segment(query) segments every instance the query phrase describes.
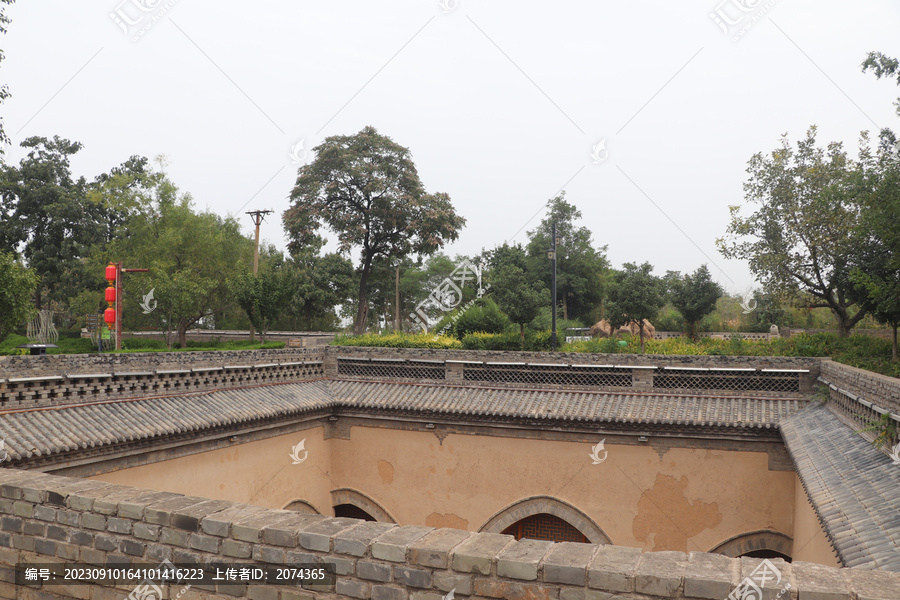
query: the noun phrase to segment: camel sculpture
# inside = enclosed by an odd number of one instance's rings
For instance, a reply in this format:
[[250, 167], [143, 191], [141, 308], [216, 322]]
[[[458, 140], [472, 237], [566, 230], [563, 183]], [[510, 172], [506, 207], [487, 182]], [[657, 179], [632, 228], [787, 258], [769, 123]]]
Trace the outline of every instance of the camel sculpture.
[[[614, 333], [609, 323], [605, 318], [595, 324], [590, 331], [591, 336], [604, 338], [609, 337], [615, 337], [621, 334], [625, 334], [638, 335], [640, 328], [636, 322], [631, 322], [618, 328]], [[655, 328], [647, 319], [643, 319], [643, 337], [645, 340], [654, 338]]]

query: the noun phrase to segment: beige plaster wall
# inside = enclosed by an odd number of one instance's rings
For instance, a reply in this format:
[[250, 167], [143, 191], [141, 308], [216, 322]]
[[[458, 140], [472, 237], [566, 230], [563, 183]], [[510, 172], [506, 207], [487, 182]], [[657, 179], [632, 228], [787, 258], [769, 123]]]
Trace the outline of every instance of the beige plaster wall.
[[[592, 443], [445, 433], [439, 427], [433, 432], [352, 426], [350, 439], [323, 439], [322, 427], [97, 476], [103, 481], [282, 508], [295, 499], [307, 501], [324, 514], [332, 514], [331, 491], [342, 487], [357, 490], [378, 503], [400, 523], [478, 530], [495, 514], [531, 496], [549, 496], [573, 506], [594, 520], [614, 544], [657, 550], [708, 551], [733, 536], [762, 529], [780, 531], [792, 537], [797, 493], [795, 473], [769, 470], [767, 453], [674, 448], [661, 455], [650, 445], [618, 445], [613, 437], [606, 438], [606, 460], [594, 466], [590, 454], [592, 444], [605, 438], [600, 433]], [[308, 457], [300, 464], [292, 465], [291, 448], [304, 438]]]
[[798, 476], [794, 475], [795, 499], [795, 516], [793, 554], [793, 560], [811, 562], [836, 567], [840, 566], [826, 535], [809, 501]]
[[[311, 504], [322, 514], [333, 515], [329, 491], [335, 487], [329, 477], [330, 445], [323, 437], [323, 427], [318, 426], [295, 433], [234, 445], [230, 447], [103, 474], [90, 478], [112, 483], [252, 504], [272, 508], [283, 508], [293, 500], [301, 499]], [[292, 448], [303, 440], [307, 458], [295, 466], [291, 457]], [[304, 457], [302, 450], [297, 456]]]

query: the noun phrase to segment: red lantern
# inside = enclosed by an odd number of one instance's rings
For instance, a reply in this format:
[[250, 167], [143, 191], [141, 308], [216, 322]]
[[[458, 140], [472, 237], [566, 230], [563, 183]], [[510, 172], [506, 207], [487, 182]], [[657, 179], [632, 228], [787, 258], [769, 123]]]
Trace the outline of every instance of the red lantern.
[[107, 308], [104, 313], [104, 320], [111, 328], [116, 321], [116, 310], [112, 308]]
[[111, 286], [115, 284], [117, 273], [117, 265], [112, 263], [106, 267], [105, 272], [105, 276], [107, 280]]
[[105, 293], [105, 299], [107, 303], [111, 306], [116, 302], [116, 288], [110, 286], [110, 287], [106, 288]]

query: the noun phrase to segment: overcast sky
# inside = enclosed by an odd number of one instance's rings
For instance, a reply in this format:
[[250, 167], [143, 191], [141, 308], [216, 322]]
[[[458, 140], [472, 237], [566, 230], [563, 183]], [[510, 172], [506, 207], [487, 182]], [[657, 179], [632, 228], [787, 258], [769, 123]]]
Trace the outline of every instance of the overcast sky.
[[564, 189], [613, 263], [650, 261], [661, 276], [666, 270], [692, 271], [704, 262], [728, 291], [744, 293], [755, 283], [744, 262], [723, 260], [714, 246], [728, 224], [728, 205], [742, 203], [746, 163], [755, 152], [775, 150], [783, 133], [800, 139], [811, 124], [819, 125], [819, 142], [842, 141], [855, 156], [859, 131], [898, 126], [892, 103], [900, 93], [893, 81], [878, 80], [858, 68], [869, 50], [900, 58], [900, 4], [887, 1], [805, 0], [571, 1], [567, 2], [442, 0], [360, 2], [191, 0], [21, 0], [7, 9], [12, 21], [0, 44], [6, 54], [0, 73], [13, 95], [0, 110], [13, 143], [6, 160], [16, 163], [24, 155], [18, 144], [27, 137], [59, 135], [85, 144], [73, 161], [74, 173], [92, 178], [134, 155], [169, 157], [168, 175], [203, 208], [238, 217], [248, 235], [253, 228], [245, 210], [274, 209], [261, 235], [283, 249], [287, 241], [280, 221], [300, 163], [312, 159], [309, 150], [327, 136], [353, 134], [369, 124], [410, 150], [428, 192], [447, 192], [468, 225], [447, 252], [473, 254], [507, 241], [525, 242], [547, 200]]

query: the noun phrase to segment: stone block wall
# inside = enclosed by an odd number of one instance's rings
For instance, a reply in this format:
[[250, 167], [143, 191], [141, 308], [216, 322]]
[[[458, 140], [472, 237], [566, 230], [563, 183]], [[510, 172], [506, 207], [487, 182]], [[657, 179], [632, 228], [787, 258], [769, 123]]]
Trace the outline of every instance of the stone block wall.
[[[877, 435], [882, 434], [879, 444], [885, 453], [889, 453], [900, 441], [900, 379], [894, 378], [827, 360], [822, 361], [820, 381], [829, 386], [828, 395], [831, 408], [854, 424], [865, 438], [874, 441]], [[888, 428], [882, 435], [884, 419], [889, 419], [893, 424], [893, 435]], [[879, 428], [874, 431], [870, 429], [877, 423]]]
[[[183, 600], [230, 597], [258, 600], [300, 600], [348, 598], [379, 600], [442, 600], [452, 591], [456, 598], [529, 600], [694, 599], [723, 600], [742, 582], [757, 581], [762, 560], [691, 552], [642, 552], [638, 549], [612, 546], [520, 540], [503, 535], [397, 525], [309, 515], [23, 471], [0, 469], [0, 598], [122, 600], [135, 586], [65, 585], [15, 586], [12, 569], [18, 564], [114, 565], [157, 564], [167, 560], [177, 564], [236, 563], [261, 566], [331, 564], [337, 574], [334, 588], [319, 590], [252, 584], [169, 586], [165, 597]], [[771, 561], [778, 577], [771, 571], [762, 586], [763, 597], [808, 600], [897, 600], [900, 596], [900, 573], [829, 568], [811, 563]]]

